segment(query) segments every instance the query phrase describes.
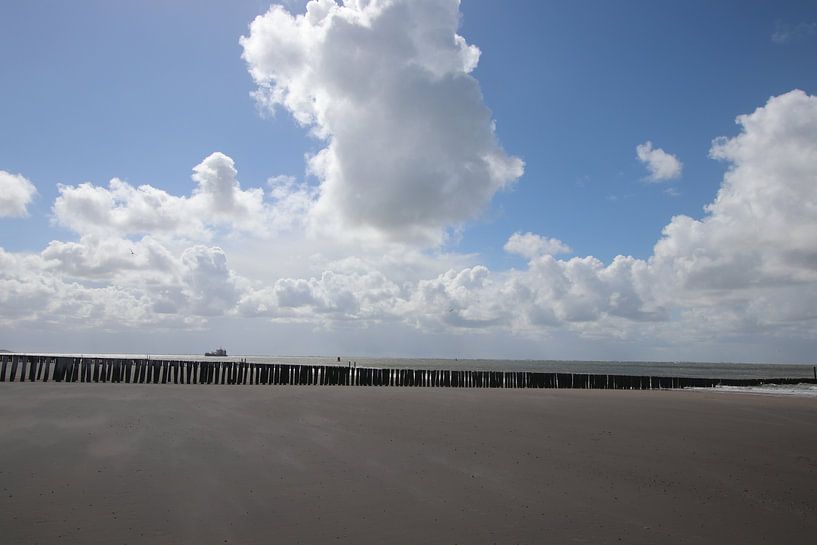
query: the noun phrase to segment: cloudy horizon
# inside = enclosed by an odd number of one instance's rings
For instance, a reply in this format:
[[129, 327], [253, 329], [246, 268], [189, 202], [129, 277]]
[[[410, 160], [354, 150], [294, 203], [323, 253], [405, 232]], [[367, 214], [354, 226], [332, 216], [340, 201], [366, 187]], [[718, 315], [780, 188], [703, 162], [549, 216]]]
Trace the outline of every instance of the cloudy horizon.
[[[156, 66], [156, 51], [134, 45], [123, 67], [99, 68], [99, 84], [111, 81], [111, 111], [133, 115], [133, 125], [84, 114], [49, 115], [39, 88], [35, 77], [20, 69], [15, 88], [0, 97], [7, 118], [0, 161], [0, 348], [24, 351], [198, 353], [222, 344], [232, 353], [258, 354], [561, 359], [811, 362], [817, 352], [817, 74], [807, 50], [816, 44], [806, 10], [784, 24], [767, 12], [739, 22], [733, 32], [756, 40], [750, 52], [732, 52], [735, 69], [721, 79], [692, 52], [672, 95], [658, 102], [639, 80], [626, 89], [613, 82], [599, 107], [626, 109], [626, 135], [611, 117], [600, 117], [570, 92], [532, 103], [524, 89], [594, 76], [572, 74], [581, 63], [608, 62], [602, 49], [563, 51], [577, 56], [576, 65], [561, 64], [554, 51], [521, 41], [543, 64], [529, 67], [515, 55], [505, 20], [453, 0], [317, 1], [258, 8], [232, 40], [238, 46], [189, 63], [229, 86], [190, 101], [191, 116], [218, 136], [207, 138], [185, 116], [184, 84], [139, 79], [139, 91], [112, 100], [135, 83], [116, 78]], [[747, 60], [786, 68], [738, 94], [728, 87]], [[82, 103], [69, 75], [47, 92], [63, 95], [66, 110]], [[37, 130], [62, 135], [48, 146], [19, 112], [36, 110]], [[690, 98], [709, 77], [712, 105]], [[529, 82], [499, 77], [504, 65], [516, 65]], [[158, 14], [145, 6], [139, 23], [148, 29]], [[56, 62], [37, 48], [28, 62]], [[647, 64], [644, 82], [664, 71]], [[165, 104], [171, 115], [146, 114]], [[208, 16], [213, 29], [232, 26]], [[657, 56], [676, 53], [661, 42]], [[205, 84], [182, 74], [189, 87]], [[79, 126], [88, 140], [71, 135]], [[22, 8], [16, 19], [31, 22]], [[65, 40], [79, 40], [69, 27]]]

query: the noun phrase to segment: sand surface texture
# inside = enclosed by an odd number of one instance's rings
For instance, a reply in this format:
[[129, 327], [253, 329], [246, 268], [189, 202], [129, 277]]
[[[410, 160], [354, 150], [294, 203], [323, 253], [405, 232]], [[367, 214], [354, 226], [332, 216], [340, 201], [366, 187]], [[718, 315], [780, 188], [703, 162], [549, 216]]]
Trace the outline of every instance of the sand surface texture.
[[0, 385], [0, 542], [10, 544], [205, 544], [336, 543], [375, 544], [652, 543], [814, 544], [817, 537], [817, 404], [814, 399], [680, 391], [476, 390], [461, 389], [77, 384], [5, 384]]

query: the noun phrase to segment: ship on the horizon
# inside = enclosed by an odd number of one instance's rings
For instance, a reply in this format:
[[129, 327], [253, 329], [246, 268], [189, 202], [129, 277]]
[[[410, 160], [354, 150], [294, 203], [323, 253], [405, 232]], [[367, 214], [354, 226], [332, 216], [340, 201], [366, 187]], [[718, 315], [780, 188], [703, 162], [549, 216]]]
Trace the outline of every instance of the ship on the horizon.
[[215, 350], [211, 352], [205, 352], [205, 356], [227, 357], [227, 353], [226, 350], [222, 347], [220, 347]]

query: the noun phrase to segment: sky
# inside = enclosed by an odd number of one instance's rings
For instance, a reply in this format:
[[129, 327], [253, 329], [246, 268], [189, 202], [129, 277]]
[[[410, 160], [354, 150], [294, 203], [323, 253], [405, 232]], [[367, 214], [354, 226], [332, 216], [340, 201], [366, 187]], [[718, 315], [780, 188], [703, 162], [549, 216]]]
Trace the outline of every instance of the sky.
[[809, 362], [817, 356], [817, 5], [812, 2], [669, 2], [417, 0], [284, 1], [31, 1], [0, 4], [0, 347], [22, 351], [196, 353], [222, 345], [235, 354]]

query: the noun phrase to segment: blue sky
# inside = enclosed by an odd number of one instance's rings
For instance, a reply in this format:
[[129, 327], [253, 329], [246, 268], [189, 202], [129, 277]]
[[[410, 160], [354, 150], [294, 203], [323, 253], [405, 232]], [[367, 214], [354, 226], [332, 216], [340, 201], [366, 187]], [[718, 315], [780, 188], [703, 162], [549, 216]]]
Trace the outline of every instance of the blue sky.
[[[731, 160], [717, 161], [708, 156], [715, 137], [736, 137], [741, 131], [734, 118], [763, 107], [769, 99], [800, 88], [808, 96], [817, 92], [817, 5], [810, 2], [465, 2], [460, 5], [459, 35], [482, 52], [473, 75], [496, 124], [496, 138], [507, 156], [524, 160], [524, 173], [505, 182], [473, 214], [447, 222], [445, 239], [408, 245], [422, 259], [438, 258], [439, 275], [449, 268], [481, 266], [500, 276], [512, 269], [525, 270], [531, 257], [502, 249], [514, 232], [557, 238], [573, 250], [560, 258], [592, 256], [608, 265], [618, 254], [648, 261], [664, 227], [678, 214], [701, 220], [704, 206], [714, 200]], [[147, 184], [173, 195], [191, 194], [191, 169], [215, 151], [234, 160], [242, 189], [264, 187], [271, 176], [289, 176], [316, 189], [322, 177], [306, 172], [305, 155], [314, 155], [327, 145], [294, 120], [291, 110], [280, 104], [273, 114], [249, 95], [262, 84], [250, 77], [239, 36], [250, 36], [249, 23], [270, 6], [258, 1], [178, 2], [15, 2], [0, 7], [0, 46], [5, 84], [0, 87], [0, 170], [26, 177], [39, 192], [27, 206], [28, 216], [0, 218], [0, 246], [10, 255], [39, 254], [53, 240], [78, 243], [85, 232], [55, 217], [56, 184], [105, 186], [115, 176], [135, 186]], [[636, 157], [636, 146], [648, 141], [676, 157], [684, 165], [679, 177], [650, 184], [645, 166]], [[244, 247], [222, 226], [215, 237], [195, 241], [227, 250], [228, 265], [247, 263], [258, 247], [281, 244], [282, 236]], [[324, 335], [327, 353], [336, 346], [338, 323], [273, 315], [275, 323], [311, 323], [302, 335]], [[315, 277], [313, 269], [297, 274], [271, 265], [252, 272], [230, 268], [232, 274], [270, 283], [287, 275]], [[113, 284], [131, 290], [118, 271], [106, 277], [70, 277], [90, 289]], [[125, 330], [110, 323], [111, 347], [124, 336], [136, 345], [150, 327]], [[804, 349], [785, 354], [784, 359], [797, 359], [813, 348], [812, 324], [796, 334]], [[220, 317], [177, 326], [197, 341]], [[601, 333], [573, 330], [548, 325], [551, 334], [574, 336], [574, 347]], [[626, 356], [654, 355], [641, 334], [627, 341]], [[501, 335], [487, 326], [475, 346], [486, 344], [485, 355], [503, 355], [505, 349], [486, 340]], [[508, 355], [545, 357], [553, 351], [524, 338], [525, 350]], [[428, 338], [421, 319], [412, 317], [402, 326], [411, 338]], [[381, 250], [351, 246], [334, 258], [380, 254]], [[171, 254], [181, 255], [189, 241], [161, 241]], [[475, 325], [484, 311], [462, 307], [462, 318]], [[392, 318], [366, 321], [366, 328], [393, 327]], [[598, 349], [582, 355], [605, 358], [608, 342], [598, 341]], [[616, 325], [603, 328], [612, 339], [628, 338]], [[720, 359], [742, 359], [745, 354], [719, 348]], [[362, 354], [368, 351], [363, 328], [357, 345], [348, 348]], [[451, 355], [443, 339], [433, 345], [434, 355]], [[286, 10], [303, 14], [304, 2], [286, 2]], [[121, 236], [137, 243], [147, 232], [122, 232]], [[449, 338], [459, 346], [465, 333], [454, 326]], [[659, 355], [672, 353], [673, 341], [663, 339]], [[194, 343], [167, 344], [167, 350], [186, 351]], [[665, 311], [672, 317], [692, 308], [692, 303]], [[15, 323], [21, 332], [31, 330], [32, 323]], [[689, 356], [706, 359], [704, 351]], [[571, 357], [569, 348], [557, 355]]]
[[[607, 260], [620, 253], [647, 257], [662, 227], [673, 214], [698, 215], [717, 190], [724, 168], [707, 157], [711, 139], [735, 133], [734, 117], [763, 103], [768, 97], [796, 88], [813, 91], [817, 88], [817, 33], [780, 45], [770, 39], [778, 27], [817, 20], [817, 6], [808, 2], [585, 2], [465, 2], [462, 6], [461, 34], [484, 51], [476, 72], [505, 149], [527, 161], [526, 173], [512, 190], [498, 194], [490, 210], [465, 231], [460, 247], [498, 261], [507, 235], [517, 230], [547, 233], [569, 242], [575, 250]], [[33, 2], [5, 6], [1, 41], [9, 84], [0, 89], [0, 115], [9, 129], [0, 134], [0, 163], [5, 170], [25, 173], [41, 190], [31, 215], [48, 216], [57, 183], [104, 182], [115, 176], [168, 189], [188, 188], [190, 167], [212, 150], [222, 150], [237, 161], [246, 184], [261, 185], [270, 175], [304, 176], [303, 154], [317, 146], [283, 111], [273, 119], [262, 118], [249, 95], [254, 86], [240, 57], [238, 37], [246, 33], [249, 21], [268, 7], [266, 2]], [[673, 198], [641, 181], [645, 171], [635, 158], [634, 147], [648, 138], [681, 158], [684, 164], [684, 178], [673, 185], [681, 195]], [[5, 248], [35, 250], [54, 237], [45, 220], [2, 240]]]

